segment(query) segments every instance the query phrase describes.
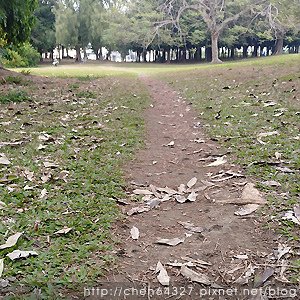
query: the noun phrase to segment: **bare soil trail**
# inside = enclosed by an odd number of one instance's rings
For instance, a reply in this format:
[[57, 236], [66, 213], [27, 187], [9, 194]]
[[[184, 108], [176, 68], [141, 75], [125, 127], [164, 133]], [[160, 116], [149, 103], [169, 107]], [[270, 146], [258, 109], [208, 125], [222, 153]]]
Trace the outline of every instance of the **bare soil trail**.
[[[239, 217], [234, 214], [238, 209], [237, 205], [219, 203], [217, 202], [240, 197], [243, 187], [250, 180], [244, 177], [236, 176], [228, 180], [219, 180], [225, 174], [241, 174], [238, 167], [228, 162], [220, 166], [212, 167], [206, 165], [229, 153], [207, 137], [204, 132], [203, 125], [193, 110], [191, 104], [166, 84], [152, 78], [143, 76], [141, 80], [148, 88], [153, 100], [151, 107], [145, 112], [146, 128], [146, 146], [137, 153], [136, 157], [127, 167], [126, 173], [133, 189], [145, 189], [151, 184], [157, 187], [168, 187], [175, 190], [182, 184], [186, 184], [190, 179], [196, 177], [198, 181], [194, 187], [199, 189], [197, 200], [193, 202], [179, 203], [173, 200], [162, 202], [158, 207], [146, 212], [129, 216], [118, 227], [115, 234], [122, 242], [118, 251], [119, 259], [117, 267], [108, 280], [115, 282], [157, 282], [157, 275], [154, 271], [159, 261], [164, 265], [172, 282], [179, 282], [184, 279], [180, 274], [180, 268], [168, 266], [170, 262], [187, 262], [185, 258], [207, 261], [210, 266], [203, 266], [202, 273], [206, 274], [213, 282], [225, 285], [243, 275], [248, 264], [252, 261], [264, 264], [265, 258], [273, 250], [273, 232], [263, 230], [258, 215]], [[157, 244], [158, 239], [184, 238], [184, 242], [174, 247]], [[188, 222], [203, 229], [201, 233], [193, 233], [182, 226], [180, 222]], [[138, 240], [131, 240], [130, 231], [133, 226], [139, 229], [140, 235]], [[140, 203], [135, 202], [123, 208], [125, 213], [131, 209]], [[208, 182], [215, 182], [205, 190], [201, 188]]]

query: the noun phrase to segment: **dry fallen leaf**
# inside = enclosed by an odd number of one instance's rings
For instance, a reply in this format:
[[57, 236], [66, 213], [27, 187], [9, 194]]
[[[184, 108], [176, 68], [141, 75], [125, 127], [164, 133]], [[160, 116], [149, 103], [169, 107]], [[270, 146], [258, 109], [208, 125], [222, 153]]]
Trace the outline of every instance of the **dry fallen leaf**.
[[192, 232], [196, 233], [200, 233], [204, 231], [204, 228], [200, 227], [195, 227], [194, 224], [187, 222], [177, 222], [181, 225], [186, 229]]
[[133, 226], [130, 232], [131, 236], [133, 240], [138, 240], [139, 238], [139, 233], [140, 235], [139, 230], [137, 227]]
[[255, 272], [256, 267], [253, 267], [251, 263], [250, 263], [247, 268], [246, 271], [234, 282], [242, 285], [245, 284], [247, 284], [252, 277], [252, 276]]
[[1, 157], [0, 155], [0, 165], [10, 165], [11, 163], [8, 159], [3, 153]]
[[197, 178], [195, 177], [191, 179], [187, 184], [188, 189], [189, 188], [192, 188], [197, 182]]
[[148, 212], [150, 209], [150, 207], [140, 206], [142, 207], [135, 207], [131, 209], [127, 212], [127, 215], [130, 216], [136, 214], [142, 213], [144, 212]]
[[296, 217], [294, 211], [287, 211], [282, 218], [284, 220], [289, 220], [298, 225], [300, 225], [300, 221], [299, 218]]
[[260, 287], [274, 274], [275, 270], [271, 267], [267, 267], [263, 273], [261, 274], [256, 275], [254, 279], [254, 288], [256, 288]]
[[167, 145], [167, 146], [172, 147], [174, 147], [175, 143], [176, 142], [172, 141], [168, 144]]
[[245, 260], [249, 259], [248, 255], [235, 255], [234, 258], [238, 259]]
[[148, 190], [136, 189], [133, 191], [134, 194], [139, 195], [151, 195], [154, 193]]
[[223, 155], [223, 157], [219, 157], [216, 159], [217, 160], [207, 165], [206, 167], [214, 167], [222, 165], [227, 163], [227, 161]]
[[46, 161], [43, 163], [45, 168], [56, 168], [59, 166], [57, 164], [50, 162]]
[[160, 272], [159, 273], [157, 277], [158, 280], [161, 285], [165, 286], [169, 286], [170, 282], [170, 278], [166, 270], [163, 266], [160, 261], [157, 264], [156, 269], [156, 273]]
[[181, 195], [176, 195], [175, 198], [177, 202], [182, 204], [186, 202], [187, 202], [187, 198]]
[[268, 137], [270, 136], [279, 135], [279, 132], [277, 131], [272, 131], [274, 132], [269, 132], [261, 133], [257, 135], [257, 139], [259, 143], [265, 145], [266, 143], [262, 141], [262, 138]]
[[211, 283], [211, 281], [207, 275], [200, 273], [198, 273], [190, 269], [186, 266], [182, 266], [180, 271], [181, 275], [182, 275], [186, 278], [192, 281], [193, 282], [195, 282], [206, 285], [210, 285]]
[[0, 209], [3, 209], [7, 206], [4, 202], [0, 201]]
[[4, 259], [0, 259], [0, 278], [1, 278], [3, 273], [4, 267]]
[[187, 200], [191, 202], [195, 202], [197, 198], [198, 194], [193, 191], [192, 191], [190, 195], [188, 196]]
[[48, 193], [46, 189], [43, 189], [42, 192], [41, 190], [40, 199], [44, 199], [46, 197], [47, 193]]
[[237, 211], [234, 214], [238, 216], [244, 216], [249, 215], [256, 211], [260, 206], [261, 205], [255, 204], [248, 204], [242, 207]]
[[282, 158], [282, 153], [276, 152], [275, 153], [275, 157], [278, 161], [279, 160]]
[[176, 246], [184, 242], [185, 240], [186, 239], [175, 238], [173, 239], [161, 239], [156, 242], [156, 243], [170, 246]]
[[69, 233], [72, 229], [73, 228], [64, 227], [63, 229], [59, 230], [54, 233], [56, 235], [60, 235], [61, 233], [61, 235]]
[[12, 260], [14, 260], [22, 258], [26, 258], [30, 256], [36, 256], [39, 254], [35, 251], [26, 251], [14, 250], [13, 252], [6, 255], [8, 257]]
[[285, 255], [289, 253], [290, 253], [291, 249], [291, 247], [286, 246], [288, 245], [280, 244], [279, 242], [278, 248], [275, 252], [275, 253], [277, 260], [279, 260]]
[[263, 182], [262, 183], [262, 184], [270, 187], [279, 187], [282, 185], [276, 181], [265, 181]]
[[296, 218], [300, 223], [300, 205], [296, 205], [295, 207], [294, 205], [294, 214]]
[[15, 246], [17, 244], [18, 240], [21, 236], [23, 233], [22, 231], [21, 233], [17, 233], [9, 237], [5, 243], [5, 244], [0, 245], [0, 250], [1, 250]]

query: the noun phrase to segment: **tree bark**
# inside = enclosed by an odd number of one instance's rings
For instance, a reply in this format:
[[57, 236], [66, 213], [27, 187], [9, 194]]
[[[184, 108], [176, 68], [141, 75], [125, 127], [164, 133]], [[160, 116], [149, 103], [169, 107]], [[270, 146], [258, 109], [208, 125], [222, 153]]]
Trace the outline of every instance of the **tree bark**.
[[82, 61], [81, 56], [80, 46], [77, 45], [75, 48], [76, 52], [76, 57], [75, 61], [77, 62], [81, 62]]
[[219, 50], [218, 46], [219, 32], [214, 32], [214, 30], [211, 34], [212, 53], [212, 58], [211, 62], [215, 64], [222, 63], [222, 62], [219, 58]]
[[248, 54], [248, 46], [245, 46], [244, 44], [243, 49], [243, 58], [247, 58]]
[[275, 46], [275, 50], [274, 55], [279, 55], [283, 54], [283, 51], [284, 41], [283, 37], [278, 37], [280, 38], [277, 38]]

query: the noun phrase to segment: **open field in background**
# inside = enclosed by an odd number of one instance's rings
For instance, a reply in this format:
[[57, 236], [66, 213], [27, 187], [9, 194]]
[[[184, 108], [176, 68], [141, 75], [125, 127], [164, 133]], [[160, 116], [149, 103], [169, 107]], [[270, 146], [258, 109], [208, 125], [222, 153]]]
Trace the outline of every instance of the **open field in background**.
[[[290, 221], [283, 221], [281, 216], [299, 202], [300, 183], [300, 54], [224, 63], [220, 65], [201, 64], [195, 65], [121, 64], [48, 66], [30, 69], [31, 74], [53, 77], [73, 77], [67, 79], [22, 77], [22, 79], [11, 77], [0, 85], [0, 150], [11, 163], [0, 167], [0, 198], [1, 202], [0, 245], [14, 232], [24, 232], [15, 247], [1, 251], [1, 258], [15, 249], [37, 251], [39, 256], [13, 262], [6, 258], [4, 262], [4, 274], [18, 284], [23, 283], [28, 286], [42, 286], [51, 281], [73, 288], [76, 282], [92, 282], [103, 274], [115, 258], [112, 250], [116, 242], [111, 235], [111, 225], [119, 215], [115, 199], [125, 197], [124, 189], [125, 184], [121, 167], [143, 143], [143, 120], [140, 114], [150, 102], [148, 93], [136, 77], [142, 74], [154, 76], [169, 83], [193, 104], [201, 118], [201, 124], [209, 135], [231, 151], [230, 160], [239, 163], [247, 173], [257, 180], [258, 186], [268, 194], [269, 205], [261, 211], [263, 217], [268, 216], [268, 226], [274, 227], [293, 243], [299, 243], [299, 227]], [[276, 181], [278, 186], [266, 186], [264, 181]], [[259, 140], [260, 133], [274, 133]], [[295, 269], [295, 281], [299, 275], [299, 269]], [[294, 261], [295, 267], [300, 266], [300, 261]]]
[[273, 57], [264, 57], [260, 58], [243, 60], [226, 62], [220, 65], [213, 65], [209, 63], [189, 64], [166, 64], [144, 63], [123, 63], [91, 62], [83, 64], [66, 64], [62, 63], [57, 67], [50, 65], [45, 65], [35, 68], [26, 69], [22, 68], [13, 70], [20, 72], [23, 70], [29, 71], [34, 75], [64, 77], [94, 77], [117, 76], [128, 76], [130, 75], [135, 76], [141, 74], [154, 75], [162, 73], [172, 73], [212, 69], [222, 69], [227, 67], [236, 68], [251, 66], [256, 67], [271, 65], [283, 65], [290, 66], [294, 64], [299, 64], [299, 55], [282, 55], [284, 56]]
[[[20, 81], [13, 77], [6, 77], [6, 83], [0, 85], [1, 92], [0, 103], [0, 153], [4, 154], [10, 164], [0, 164], [0, 245], [15, 232], [23, 233], [16, 246], [1, 250], [1, 258], [17, 249], [37, 252], [39, 256], [13, 261], [6, 257], [4, 261], [3, 279], [11, 278], [10, 284], [22, 284], [24, 288], [41, 287], [51, 294], [51, 288], [45, 289], [48, 284], [54, 283], [71, 288], [76, 288], [75, 283], [90, 283], [103, 275], [114, 259], [113, 250], [115, 241], [111, 233], [111, 225], [120, 216], [115, 200], [125, 198], [125, 185], [121, 166], [143, 142], [143, 121], [141, 113], [148, 100], [148, 96], [135, 79], [115, 78], [97, 80], [59, 79], [34, 79], [26, 77]], [[0, 293], [11, 291], [1, 287]], [[19, 99], [14, 91], [19, 90]], [[57, 294], [53, 299], [61, 299]], [[14, 104], [11, 99], [19, 101]], [[11, 299], [19, 299], [16, 295]]]

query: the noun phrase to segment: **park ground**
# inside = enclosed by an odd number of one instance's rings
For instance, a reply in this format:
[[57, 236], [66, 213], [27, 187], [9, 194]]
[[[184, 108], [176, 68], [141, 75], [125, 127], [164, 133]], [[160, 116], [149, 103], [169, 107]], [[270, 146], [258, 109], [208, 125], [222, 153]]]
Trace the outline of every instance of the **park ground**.
[[[66, 295], [80, 298], [84, 286], [91, 286], [104, 281], [142, 284], [159, 281], [158, 274], [166, 271], [173, 282], [187, 283], [197, 281], [206, 286], [232, 286], [243, 283], [261, 287], [264, 283], [294, 287], [299, 283], [300, 252], [299, 238], [300, 150], [300, 55], [289, 55], [213, 65], [95, 64], [44, 66], [28, 70], [21, 69], [16, 73], [2, 70], [0, 91], [0, 245], [15, 233], [22, 233], [14, 245], [0, 250], [3, 267], [0, 283], [0, 295], [8, 299], [25, 299], [38, 293], [42, 299], [60, 299]], [[13, 250], [33, 251], [37, 253], [23, 259], [10, 260], [8, 256]], [[246, 204], [259, 205], [253, 213], [242, 216], [235, 214]], [[156, 242], [164, 238], [178, 245], [169, 247]], [[245, 189], [253, 195], [241, 204]], [[163, 265], [163, 271], [154, 272], [159, 261]]]

